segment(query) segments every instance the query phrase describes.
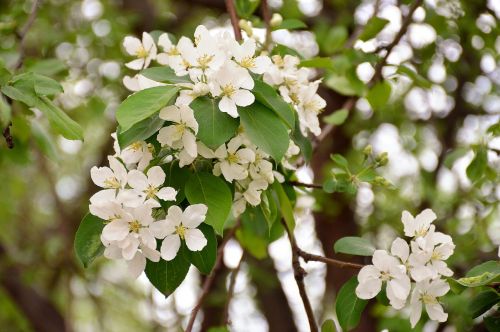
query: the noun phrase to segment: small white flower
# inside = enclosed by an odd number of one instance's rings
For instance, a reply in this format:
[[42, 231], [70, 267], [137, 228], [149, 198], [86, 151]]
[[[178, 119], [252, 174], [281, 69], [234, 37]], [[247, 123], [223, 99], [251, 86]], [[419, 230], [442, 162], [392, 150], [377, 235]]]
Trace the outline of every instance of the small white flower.
[[410, 320], [412, 328], [414, 327], [420, 319], [422, 310], [422, 305], [424, 305], [430, 319], [439, 322], [444, 322], [447, 320], [448, 314], [444, 312], [443, 308], [437, 298], [445, 295], [450, 289], [449, 285], [443, 280], [438, 279], [434, 280], [426, 280], [417, 283], [412, 293], [412, 294], [409, 306], [411, 311]]
[[373, 255], [372, 261], [373, 265], [364, 266], [360, 271], [358, 275], [358, 285], [356, 289], [356, 295], [361, 299], [370, 299], [374, 297], [381, 291], [383, 282], [387, 283], [386, 293], [391, 305], [396, 309], [403, 308], [411, 288], [411, 283], [409, 278], [406, 274], [405, 267], [394, 257], [390, 255], [384, 250], [376, 250]]
[[125, 64], [129, 68], [135, 70], [139, 70], [147, 68], [152, 60], [156, 58], [157, 49], [153, 39], [147, 32], [143, 32], [142, 38], [142, 42], [137, 38], [129, 36], [125, 37], [123, 44], [125, 49], [128, 54], [136, 57], [137, 59], [134, 60]]
[[156, 58], [157, 62], [163, 65], [170, 66], [171, 63], [177, 63], [180, 61], [182, 61], [180, 53], [176, 45], [172, 43], [167, 32], [160, 35], [158, 41], [158, 45], [162, 48], [164, 52], [158, 54]]
[[262, 74], [272, 65], [271, 59], [267, 56], [262, 55], [255, 57], [256, 43], [254, 39], [249, 38], [241, 44], [235, 43], [232, 52], [236, 62], [242, 67], [249, 70], [254, 73], [258, 74]]
[[182, 85], [187, 89], [182, 89], [179, 93], [179, 95], [176, 100], [175, 105], [180, 106], [185, 105], [189, 105], [192, 101], [198, 97], [203, 96], [209, 93], [209, 88], [207, 84], [203, 82], [197, 82], [193, 84], [191, 83], [186, 83]]
[[134, 92], [142, 90], [153, 87], [165, 85], [164, 83], [158, 82], [150, 79], [140, 74], [137, 74], [133, 77], [127, 76], [129, 75], [124, 76], [123, 81], [124, 86], [129, 90]]
[[200, 251], [206, 246], [207, 240], [202, 232], [197, 227], [205, 220], [208, 207], [203, 204], [195, 204], [187, 207], [183, 212], [181, 208], [177, 206], [172, 206], [168, 209], [168, 213], [165, 219], [154, 223], [151, 228], [155, 236], [159, 239], [163, 239], [162, 245], [160, 249], [161, 257], [168, 261], [174, 259], [178, 252], [181, 244], [181, 240], [185, 241], [188, 249], [192, 251]]
[[453, 271], [447, 267], [447, 265], [444, 261], [448, 259], [453, 254], [455, 246], [450, 236], [439, 232], [434, 231], [432, 226], [424, 237], [419, 237], [411, 243], [412, 253], [410, 256], [410, 262], [416, 265], [423, 265], [428, 269], [427, 274], [429, 274], [432, 279], [436, 278], [440, 275], [449, 277], [449, 276], [453, 275]]
[[215, 176], [223, 175], [227, 182], [231, 182], [234, 180], [242, 180], [248, 177], [248, 164], [255, 161], [255, 153], [249, 148], [239, 148], [242, 144], [240, 137], [236, 137], [226, 144], [221, 145], [214, 153], [219, 160], [214, 166], [213, 172]]
[[316, 93], [320, 83], [316, 82], [306, 86], [302, 86], [298, 91], [297, 97], [300, 102], [296, 106], [297, 111], [299, 116], [299, 120], [301, 127], [302, 132], [306, 135], [306, 129], [307, 129], [317, 136], [322, 132], [319, 125], [318, 114], [323, 110], [326, 105], [326, 101]]
[[415, 217], [414, 217], [407, 211], [402, 211], [402, 222], [404, 226], [404, 232], [406, 236], [410, 237], [414, 237], [425, 236], [429, 230], [433, 221], [437, 218], [436, 214], [430, 209], [426, 209]]
[[399, 258], [411, 276], [413, 280], [417, 281], [421, 281], [432, 276], [432, 272], [429, 268], [425, 266], [426, 262], [422, 262], [420, 259], [416, 259], [418, 255], [414, 254], [415, 253], [410, 254], [410, 247], [406, 241], [400, 238], [396, 238], [393, 242], [391, 246], [391, 254], [394, 256]]
[[[139, 246], [140, 250], [136, 251], [136, 252], [132, 259], [126, 261], [129, 275], [133, 278], [137, 278], [144, 271], [146, 264], [146, 258], [154, 262], [158, 262], [160, 258], [160, 253], [156, 250], [151, 249], [141, 244]], [[123, 259], [122, 250], [119, 242], [115, 242], [109, 244], [105, 247], [104, 256], [109, 259]]]
[[255, 155], [255, 159], [249, 166], [249, 173], [252, 179], [257, 180], [262, 179], [271, 184], [274, 180], [273, 170], [273, 166], [271, 162], [267, 159], [269, 156], [265, 153], [259, 149], [254, 150]]
[[173, 187], [161, 187], [165, 181], [165, 172], [158, 166], [154, 166], [147, 171], [147, 177], [143, 172], [136, 170], [130, 171], [128, 178], [128, 183], [132, 189], [133, 193], [137, 195], [138, 198], [129, 203], [133, 206], [137, 206], [143, 204], [147, 204], [154, 208], [162, 206], [156, 199], [168, 201], [175, 201], [177, 192]]
[[91, 170], [91, 177], [94, 183], [98, 186], [105, 189], [123, 189], [127, 182], [127, 176], [128, 172], [124, 165], [116, 158], [108, 155], [108, 159], [110, 167], [98, 167], [94, 166]]
[[258, 206], [261, 202], [261, 197], [262, 191], [267, 189], [268, 185], [268, 182], [262, 179], [258, 179], [260, 180], [254, 180], [250, 182], [247, 189], [243, 192], [243, 196], [248, 203], [253, 206]]
[[193, 158], [196, 158], [197, 154], [197, 148], [195, 135], [198, 131], [198, 124], [194, 116], [193, 110], [188, 106], [185, 105], [179, 106], [172, 105], [162, 109], [159, 115], [161, 119], [173, 122], [173, 124], [163, 128], [159, 132], [157, 138], [162, 146], [166, 145], [175, 149], [185, 150], [188, 155]]
[[116, 156], [120, 157], [126, 165], [128, 169], [133, 169], [144, 170], [148, 166], [150, 162], [153, 158], [152, 152], [154, 151], [154, 147], [144, 141], [138, 141], [133, 143], [122, 150], [120, 149], [117, 141], [115, 137], [115, 142], [114, 149], [115, 147]]
[[254, 85], [254, 81], [246, 69], [239, 67], [232, 61], [227, 61], [215, 74], [211, 76], [211, 81], [209, 82], [210, 90], [213, 96], [221, 98], [218, 105], [220, 110], [235, 118], [239, 117], [237, 110], [237, 106], [242, 106], [242, 107], [251, 105], [255, 99], [254, 95], [249, 90], [253, 89]]

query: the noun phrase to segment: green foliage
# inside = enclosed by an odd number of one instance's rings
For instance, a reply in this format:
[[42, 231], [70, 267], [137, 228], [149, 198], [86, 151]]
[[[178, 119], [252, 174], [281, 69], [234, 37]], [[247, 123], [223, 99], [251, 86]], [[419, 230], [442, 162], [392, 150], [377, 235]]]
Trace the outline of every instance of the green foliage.
[[476, 295], [469, 304], [468, 310], [471, 314], [471, 318], [476, 318], [481, 315], [487, 311], [500, 301], [500, 295], [495, 290], [489, 289]]
[[117, 138], [120, 146], [123, 147], [129, 146], [129, 145], [138, 141], [145, 140], [149, 138], [156, 133], [164, 125], [164, 120], [160, 119], [158, 115], [153, 115], [133, 125], [132, 127], [125, 131], [122, 131], [120, 125], [117, 130]]
[[116, 118], [122, 130], [125, 131], [129, 130], [132, 126], [146, 119], [160, 111], [160, 109], [168, 105], [174, 101], [179, 89], [178, 87], [172, 86], [158, 86], [139, 91], [131, 95], [120, 104], [116, 113]]
[[287, 150], [289, 145], [289, 135], [284, 123], [280, 119], [272, 110], [257, 102], [247, 107], [242, 107], [238, 109], [239, 114], [241, 119], [241, 123], [246, 134], [252, 141], [255, 144], [265, 152], [271, 155], [275, 161], [281, 161]]
[[355, 292], [358, 282], [356, 277], [352, 277], [349, 281], [344, 284], [340, 290], [337, 296], [335, 307], [337, 316], [339, 323], [344, 331], [348, 331], [355, 328], [358, 324], [360, 320], [363, 311], [368, 301], [360, 299], [356, 296]]
[[239, 125], [238, 120], [233, 118], [227, 114], [220, 111], [217, 102], [213, 99], [206, 97], [194, 99], [190, 106], [194, 111], [194, 115], [199, 125], [199, 130], [197, 136], [202, 142], [210, 148], [215, 149], [233, 137]]
[[255, 85], [252, 91], [257, 101], [266, 106], [277, 114], [281, 119], [290, 129], [294, 129], [295, 123], [295, 115], [290, 104], [286, 103], [277, 93], [274, 88], [260, 80], [256, 79], [254, 81]]
[[210, 273], [215, 263], [217, 254], [217, 241], [216, 236], [212, 227], [205, 223], [202, 223], [198, 228], [201, 230], [207, 240], [207, 245], [200, 251], [188, 251], [189, 260], [201, 273], [206, 274]]
[[334, 247], [334, 251], [337, 253], [342, 253], [354, 255], [367, 256], [372, 256], [376, 248], [367, 240], [363, 238], [357, 237], [343, 237], [335, 242]]
[[249, 19], [258, 7], [260, 3], [260, 0], [235, 0], [235, 5], [238, 16], [242, 18]]
[[345, 109], [340, 109], [327, 116], [322, 120], [327, 123], [332, 125], [336, 125], [338, 126], [343, 124], [347, 118], [349, 114], [349, 110]]
[[208, 211], [205, 221], [209, 226], [210, 224], [219, 235], [223, 233], [224, 226], [230, 212], [232, 204], [232, 196], [231, 191], [225, 181], [209, 173], [199, 172], [195, 172], [189, 179], [186, 184], [185, 190], [185, 194], [190, 204], [202, 203], [208, 206]]
[[358, 78], [354, 71], [349, 71], [346, 75], [342, 75], [332, 74], [326, 78], [325, 83], [328, 87], [342, 95], [349, 96], [363, 96], [365, 88], [365, 84]]
[[295, 219], [293, 213], [293, 208], [289, 198], [286, 193], [282, 185], [277, 181], [275, 181], [272, 186], [277, 195], [279, 204], [279, 208], [289, 230], [293, 231], [295, 227]]
[[391, 86], [389, 82], [385, 81], [381, 81], [373, 86], [368, 92], [366, 97], [370, 104], [374, 110], [378, 110], [386, 106], [391, 94]]
[[424, 88], [429, 88], [431, 87], [431, 83], [425, 78], [415, 71], [404, 65], [401, 65], [397, 67], [397, 73], [406, 76], [412, 80], [416, 85], [421, 87]]
[[469, 179], [473, 182], [480, 180], [485, 174], [487, 167], [488, 158], [487, 157], [487, 148], [482, 146], [477, 149], [475, 156], [467, 168], [466, 173]]
[[100, 238], [102, 231], [105, 225], [103, 220], [89, 213], [87, 213], [81, 222], [75, 236], [74, 247], [75, 252], [79, 260], [86, 269], [92, 262], [104, 252], [104, 248]]
[[366, 41], [375, 37], [389, 22], [389, 20], [374, 16], [366, 24], [362, 32], [358, 38], [359, 39], [363, 41]]
[[331, 54], [341, 49], [343, 45], [344, 45], [348, 38], [348, 32], [345, 26], [335, 26], [330, 29], [323, 40], [318, 40], [322, 48], [327, 54]]
[[279, 26], [275, 27], [273, 27], [273, 30], [277, 30], [284, 29], [288, 30], [301, 29], [307, 28], [307, 25], [303, 22], [297, 19], [292, 19], [294, 18], [290, 19], [287, 19], [283, 20], [281, 24]]
[[337, 330], [334, 321], [331, 319], [325, 321], [324, 322], [321, 327], [321, 332], [336, 332]]
[[159, 82], [173, 84], [178, 83], [191, 83], [191, 82], [188, 76], [177, 76], [174, 71], [174, 70], [168, 67], [152, 67], [144, 69], [139, 73], [149, 79]]

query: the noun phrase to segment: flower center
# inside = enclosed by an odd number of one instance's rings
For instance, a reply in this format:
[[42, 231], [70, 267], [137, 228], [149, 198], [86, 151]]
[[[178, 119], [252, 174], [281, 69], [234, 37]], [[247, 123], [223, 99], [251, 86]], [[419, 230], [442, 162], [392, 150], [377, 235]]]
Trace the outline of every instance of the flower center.
[[135, 151], [139, 151], [142, 147], [142, 143], [139, 141], [137, 141], [130, 145], [130, 149], [131, 149]]
[[115, 178], [117, 177], [109, 177], [111, 178], [107, 178], [104, 182], [104, 184], [106, 188], [115, 189], [119, 189], [120, 187], [120, 182]]
[[185, 239], [185, 235], [186, 229], [182, 224], [180, 225], [175, 227], [175, 233], [183, 240]]
[[138, 50], [137, 49], [136, 56], [139, 58], [146, 58], [148, 55], [148, 51], [146, 51], [144, 47], [141, 45]]
[[227, 161], [230, 163], [238, 163], [239, 159], [237, 155], [236, 154], [228, 153]]
[[425, 293], [422, 295], [421, 296], [421, 301], [425, 304], [437, 304], [438, 302], [436, 298], [436, 297], [433, 296]]
[[158, 188], [155, 187], [151, 185], [149, 185], [144, 192], [146, 193], [147, 200], [155, 197], [157, 192], [158, 192]]
[[180, 55], [180, 53], [177, 48], [178, 47], [172, 46], [167, 53], [168, 55], [173, 56]]
[[231, 84], [225, 85], [227, 86], [222, 87], [222, 94], [228, 97], [231, 97], [236, 91], [235, 87]]
[[421, 227], [421, 228], [415, 231], [415, 237], [425, 236], [427, 233], [427, 228], [425, 227]]
[[210, 55], [204, 54], [204, 55], [198, 58], [197, 60], [199, 64], [199, 65], [202, 69], [206, 69], [212, 61], [214, 57], [214, 55]]
[[389, 272], [383, 271], [381, 273], [381, 277], [380, 277], [382, 281], [389, 281], [393, 278], [392, 277]]
[[239, 62], [240, 66], [241, 66], [248, 69], [250, 68], [254, 68], [255, 66], [255, 59], [252, 57], [245, 57], [245, 59], [244, 57], [240, 63]]
[[291, 87], [297, 84], [297, 80], [292, 78], [284, 78], [284, 84], [290, 87]]
[[142, 226], [140, 222], [136, 220], [133, 221], [129, 223], [129, 228], [130, 232], [138, 233]]
[[441, 253], [436, 251], [433, 251], [431, 258], [431, 260], [442, 260], [442, 256], [443, 257]]
[[176, 128], [177, 133], [181, 134], [184, 133], [184, 132], [186, 128], [186, 124], [182, 123], [178, 123], [180, 124], [177, 124], [175, 128]]

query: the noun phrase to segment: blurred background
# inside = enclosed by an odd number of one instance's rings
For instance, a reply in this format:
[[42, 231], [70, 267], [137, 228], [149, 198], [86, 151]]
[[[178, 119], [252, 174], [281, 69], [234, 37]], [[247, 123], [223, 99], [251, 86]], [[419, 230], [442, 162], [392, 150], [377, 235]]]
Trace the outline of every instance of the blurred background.
[[[166, 299], [151, 287], [144, 276], [132, 281], [121, 264], [100, 258], [86, 271], [75, 259], [72, 242], [79, 222], [88, 209], [88, 199], [96, 190], [89, 177], [90, 167], [103, 164], [112, 150], [111, 133], [115, 130], [114, 109], [128, 94], [121, 82], [123, 76], [132, 74], [123, 64], [129, 60], [120, 44], [126, 35], [140, 36], [143, 31], [161, 30], [190, 37], [198, 24], [231, 29], [223, 0], [83, 0], [43, 0], [23, 46], [27, 55], [20, 71], [35, 71], [60, 81], [65, 90], [55, 102], [84, 128], [85, 142], [67, 140], [53, 132], [42, 113], [14, 104], [11, 131], [15, 147], [9, 150], [3, 139], [0, 143], [0, 275], [0, 331], [180, 331], [196, 301], [201, 278], [194, 269], [175, 294]], [[297, 203], [297, 239], [302, 249], [332, 257], [334, 240], [347, 235], [365, 235], [381, 248], [387, 248], [395, 236], [402, 233], [400, 218], [403, 209], [416, 213], [425, 208], [433, 208], [439, 217], [437, 227], [453, 236], [457, 249], [449, 261], [457, 276], [482, 261], [496, 259], [500, 242], [499, 180], [500, 160], [500, 139], [486, 130], [500, 119], [500, 0], [425, 0], [414, 13], [406, 34], [388, 58], [382, 73], [391, 86], [390, 100], [374, 109], [365, 97], [356, 98], [354, 112], [323, 141], [311, 164], [299, 171], [301, 180], [322, 183], [332, 166], [329, 157], [332, 152], [344, 155], [353, 165], [359, 164], [366, 145], [371, 144], [375, 153], [388, 152], [390, 162], [381, 171], [395, 188], [377, 187], [362, 183], [356, 195], [303, 193]], [[273, 31], [274, 40], [298, 51], [305, 59], [318, 56], [335, 58], [339, 68], [327, 71], [320, 93], [328, 104], [325, 115], [341, 108], [345, 101], [368, 82], [374, 74], [374, 62], [355, 55], [351, 48], [370, 53], [383, 51], [399, 31], [412, 2], [389, 0], [268, 0], [273, 12], [307, 22], [308, 31]], [[234, 298], [230, 305], [231, 331], [308, 331], [308, 324], [291, 271], [289, 242], [283, 237], [272, 244], [245, 250], [245, 259], [237, 278]], [[308, 262], [305, 282], [318, 318], [333, 318], [335, 292], [355, 273]], [[0, 58], [12, 69], [20, 53], [18, 32], [27, 21], [33, 1], [0, 0]], [[243, 251], [235, 240], [229, 242], [224, 258], [225, 270], [216, 278], [217, 288], [205, 302], [195, 328], [203, 332], [221, 323], [230, 271], [237, 266]], [[445, 297], [449, 320], [444, 324], [420, 322], [416, 330], [435, 331], [484, 331], [480, 320], [472, 321], [464, 311], [469, 292], [458, 296]], [[411, 331], [408, 319], [375, 303], [368, 306], [356, 331]], [[377, 15], [391, 22], [374, 38], [361, 42], [356, 35], [377, 9]], [[485, 156], [473, 175], [465, 170], [478, 155]], [[416, 71], [412, 78], [395, 70], [401, 63]]]

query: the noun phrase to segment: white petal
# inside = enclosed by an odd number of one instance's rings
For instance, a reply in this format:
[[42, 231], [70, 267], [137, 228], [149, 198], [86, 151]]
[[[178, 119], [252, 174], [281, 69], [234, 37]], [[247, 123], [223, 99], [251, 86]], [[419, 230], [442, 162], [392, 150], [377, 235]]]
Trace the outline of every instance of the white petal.
[[154, 166], [149, 169], [147, 173], [147, 179], [149, 183], [150, 184], [156, 188], [160, 186], [164, 183], [165, 179], [165, 174], [161, 167], [157, 166]]
[[403, 261], [401, 262], [406, 262], [409, 256], [409, 246], [406, 241], [400, 238], [396, 238], [393, 242], [391, 246], [391, 254], [398, 257]]
[[397, 298], [401, 300], [405, 300], [408, 296], [410, 291], [411, 286], [410, 279], [405, 275], [404, 277], [400, 278], [395, 278], [389, 281], [387, 285], [388, 297], [389, 295], [389, 289], [393, 295]]
[[203, 249], [206, 245], [207, 244], [207, 240], [204, 235], [200, 230], [195, 228], [196, 229], [186, 229], [185, 234], [185, 238], [186, 244], [189, 250], [194, 251], [199, 251]]
[[139, 232], [141, 238], [141, 242], [147, 247], [154, 250], [156, 247], [156, 242], [155, 238], [150, 230], [146, 228], [142, 228]]
[[141, 246], [141, 250], [145, 257], [150, 260], [154, 262], [158, 262], [160, 259], [160, 252], [156, 251], [158, 250], [148, 248], [148, 247]]
[[189, 228], [194, 228], [201, 224], [205, 219], [207, 214], [208, 208], [205, 204], [193, 204], [195, 205], [191, 205], [186, 208], [183, 214], [183, 225]]
[[233, 94], [231, 98], [237, 106], [248, 106], [252, 104], [255, 100], [254, 96], [250, 91], [241, 89], [237, 91]]
[[159, 116], [161, 119], [172, 122], [179, 123], [181, 122], [181, 118], [180, 111], [179, 107], [175, 106], [176, 105], [172, 105], [164, 108], [160, 111]]
[[410, 322], [413, 329], [420, 319], [422, 310], [422, 303], [418, 300], [415, 302], [412, 301], [412, 302], [410, 306], [411, 311], [410, 316]]
[[438, 303], [434, 304], [426, 304], [425, 307], [430, 319], [436, 321], [440, 322], [444, 322], [448, 319], [448, 314], [444, 312], [443, 307]]
[[166, 237], [163, 241], [162, 245], [160, 249], [161, 255], [162, 258], [168, 261], [169, 261], [175, 258], [180, 247], [181, 243], [179, 236], [176, 234], [171, 234]]
[[367, 265], [362, 268], [358, 274], [358, 281], [361, 283], [371, 279], [379, 279], [380, 277], [380, 272], [375, 266], [371, 265]]
[[148, 180], [145, 174], [140, 171], [134, 170], [133, 170], [129, 172], [128, 179], [128, 184], [133, 188], [137, 190], [142, 191], [146, 189], [148, 185]]
[[144, 256], [139, 252], [137, 252], [133, 258], [133, 259], [127, 262], [128, 270], [128, 272], [131, 277], [135, 279], [139, 277], [144, 270], [146, 265], [146, 260]]
[[237, 110], [235, 102], [229, 98], [225, 96], [219, 101], [218, 107], [219, 106], [220, 111], [221, 111], [228, 114], [234, 118], [236, 118], [239, 116]]
[[380, 292], [382, 285], [382, 281], [379, 279], [369, 279], [361, 283], [359, 283], [356, 289], [356, 294], [358, 298], [363, 299], [370, 299], [374, 297]]
[[135, 56], [140, 48], [142, 47], [142, 45], [141, 41], [137, 38], [129, 36], [126, 36], [123, 41], [123, 45], [126, 51], [129, 55], [131, 55]]
[[174, 188], [170, 187], [164, 187], [157, 192], [156, 196], [161, 199], [167, 201], [175, 201], [176, 199], [177, 192]]
[[186, 130], [183, 135], [182, 137], [182, 141], [184, 148], [189, 155], [193, 158], [196, 158], [198, 153], [197, 152], [197, 148], [196, 139], [194, 135], [188, 130]]
[[129, 223], [123, 220], [117, 220], [107, 224], [103, 229], [102, 234], [104, 239], [111, 241], [120, 241], [124, 239], [129, 233]]
[[146, 61], [142, 58], [138, 59], [136, 59], [129, 62], [125, 64], [125, 66], [131, 69], [135, 70], [139, 70], [143, 69], [145, 62]]

